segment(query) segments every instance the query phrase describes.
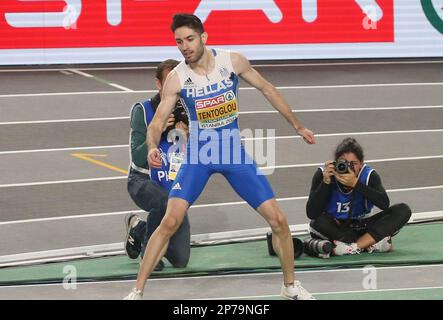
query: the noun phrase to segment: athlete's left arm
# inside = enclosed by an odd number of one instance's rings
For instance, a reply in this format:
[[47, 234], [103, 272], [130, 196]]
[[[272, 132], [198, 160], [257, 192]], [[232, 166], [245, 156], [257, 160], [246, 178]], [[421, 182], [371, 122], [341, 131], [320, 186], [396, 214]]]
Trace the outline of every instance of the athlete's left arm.
[[235, 52], [231, 52], [231, 60], [235, 73], [237, 74], [250, 85], [260, 90], [273, 107], [280, 112], [296, 131], [308, 144], [315, 144], [315, 138], [313, 132], [307, 128], [296, 118], [289, 105], [279, 91], [258, 72], [251, 66], [249, 62], [242, 54]]

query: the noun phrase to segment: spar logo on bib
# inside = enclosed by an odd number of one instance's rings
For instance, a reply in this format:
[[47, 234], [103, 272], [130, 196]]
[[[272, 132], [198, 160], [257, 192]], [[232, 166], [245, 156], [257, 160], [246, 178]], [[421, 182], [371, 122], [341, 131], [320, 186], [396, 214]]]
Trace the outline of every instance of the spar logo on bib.
[[195, 100], [195, 107], [198, 121], [200, 129], [217, 128], [225, 126], [233, 122], [238, 116], [238, 110], [237, 101], [234, 92], [231, 90], [210, 98]]

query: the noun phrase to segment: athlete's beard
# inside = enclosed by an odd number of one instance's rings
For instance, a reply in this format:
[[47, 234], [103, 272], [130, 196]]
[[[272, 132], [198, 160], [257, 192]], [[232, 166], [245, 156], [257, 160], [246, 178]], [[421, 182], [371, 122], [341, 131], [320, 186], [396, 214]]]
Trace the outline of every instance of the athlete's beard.
[[202, 41], [200, 41], [201, 46], [197, 49], [199, 50], [194, 51], [195, 57], [194, 59], [190, 60], [188, 60], [185, 58], [186, 63], [195, 63], [199, 61], [202, 57], [205, 51], [205, 49], [204, 45]]

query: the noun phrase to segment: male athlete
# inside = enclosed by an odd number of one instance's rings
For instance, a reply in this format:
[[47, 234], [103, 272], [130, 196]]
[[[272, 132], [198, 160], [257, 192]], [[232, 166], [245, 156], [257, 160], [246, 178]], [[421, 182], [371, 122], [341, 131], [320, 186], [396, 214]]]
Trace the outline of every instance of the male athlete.
[[[191, 206], [201, 193], [209, 178], [214, 173], [221, 173], [228, 181], [237, 193], [268, 222], [272, 230], [274, 248], [280, 260], [283, 272], [282, 296], [292, 299], [313, 299], [312, 295], [295, 280], [293, 243], [287, 219], [275, 200], [275, 196], [266, 178], [260, 174], [256, 165], [245, 151], [240, 142], [237, 97], [239, 77], [262, 92], [272, 106], [280, 112], [296, 131], [309, 144], [315, 144], [315, 138], [313, 132], [306, 128], [296, 119], [287, 103], [274, 86], [267, 81], [254, 69], [243, 55], [231, 51], [209, 49], [205, 47], [208, 37], [199, 18], [189, 14], [178, 14], [173, 17], [171, 28], [178, 47], [185, 59], [168, 75], [163, 89], [161, 102], [148, 129], [147, 143], [149, 148], [148, 161], [151, 168], [161, 166], [161, 159], [158, 145], [163, 127], [179, 98], [190, 116], [190, 135], [186, 152], [186, 161], [182, 164], [170, 193], [165, 217], [148, 242], [146, 253], [141, 264], [135, 288], [125, 299], [141, 299], [146, 281], [164, 254], [170, 238], [179, 227], [187, 209]], [[205, 157], [208, 143], [217, 148], [211, 148], [210, 163]], [[233, 153], [232, 144], [240, 146], [240, 155]]]

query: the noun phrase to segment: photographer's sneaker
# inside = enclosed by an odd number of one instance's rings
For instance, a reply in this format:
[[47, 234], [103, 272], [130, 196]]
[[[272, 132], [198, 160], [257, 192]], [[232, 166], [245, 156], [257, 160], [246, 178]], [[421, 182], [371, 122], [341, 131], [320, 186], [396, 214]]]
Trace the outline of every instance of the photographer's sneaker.
[[133, 290], [122, 300], [142, 300], [143, 296], [143, 293], [139, 290], [135, 288], [131, 289]]
[[131, 213], [125, 217], [126, 233], [125, 242], [124, 240], [125, 247], [125, 251], [128, 257], [132, 259], [136, 259], [139, 255], [141, 250], [141, 242], [137, 240], [134, 236], [134, 229], [137, 225], [138, 223], [142, 221], [140, 217], [135, 214]]
[[335, 246], [333, 250], [333, 255], [338, 256], [349, 255], [360, 254], [361, 250], [358, 248], [356, 243], [354, 243], [348, 244], [340, 241], [334, 240], [333, 242]]
[[366, 249], [368, 253], [377, 252], [390, 252], [393, 250], [392, 239], [390, 236], [383, 238], [383, 239], [371, 246]]
[[281, 291], [281, 295], [289, 299], [296, 300], [315, 300], [315, 299], [306, 289], [302, 287], [299, 281], [294, 281], [294, 284], [289, 286], [282, 285]]

